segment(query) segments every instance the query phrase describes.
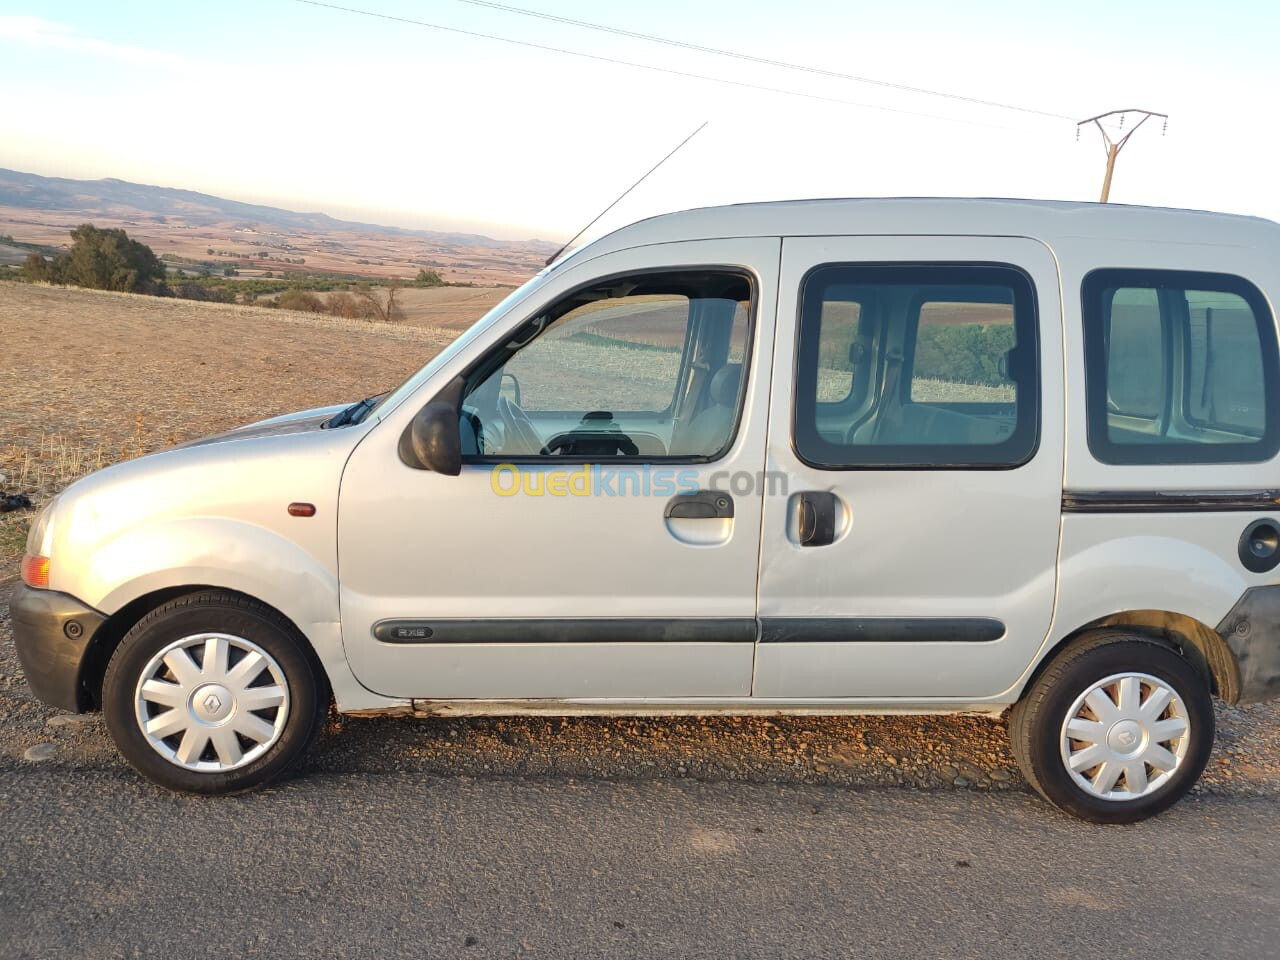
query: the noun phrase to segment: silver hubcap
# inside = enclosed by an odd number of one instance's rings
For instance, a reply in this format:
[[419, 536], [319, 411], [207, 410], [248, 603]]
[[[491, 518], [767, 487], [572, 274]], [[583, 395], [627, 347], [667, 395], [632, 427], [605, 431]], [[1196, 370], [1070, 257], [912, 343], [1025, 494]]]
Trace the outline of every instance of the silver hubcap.
[[135, 695], [135, 717], [147, 741], [156, 752], [175, 765], [197, 772], [225, 772], [247, 765], [265, 754], [279, 739], [289, 715], [288, 686], [280, 666], [265, 650], [247, 639], [219, 633], [202, 633], [174, 641], [152, 658], [142, 672]]
[[1190, 742], [1190, 726], [1185, 705], [1177, 693], [1163, 681], [1146, 674], [1115, 674], [1097, 682], [1078, 697], [1068, 712], [1061, 731], [1061, 757], [1071, 778], [1084, 790], [1094, 796], [1111, 801], [1128, 801], [1150, 794], [1163, 786], [1182, 764]]

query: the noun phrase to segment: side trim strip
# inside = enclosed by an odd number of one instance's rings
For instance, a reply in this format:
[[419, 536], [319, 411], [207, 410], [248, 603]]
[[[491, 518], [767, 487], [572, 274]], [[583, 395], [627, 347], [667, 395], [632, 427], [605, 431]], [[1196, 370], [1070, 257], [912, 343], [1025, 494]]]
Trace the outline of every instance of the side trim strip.
[[1076, 513], [1175, 513], [1198, 512], [1274, 512], [1280, 509], [1280, 490], [1235, 491], [1064, 491], [1062, 498], [1062, 511]]
[[1001, 639], [1006, 633], [1005, 624], [997, 619], [952, 617], [912, 618], [873, 617], [869, 618], [762, 618], [761, 643], [829, 642], [880, 643], [943, 642], [983, 643]]
[[513, 618], [507, 619], [402, 619], [381, 621], [373, 626], [374, 637], [385, 643], [404, 644], [625, 643], [754, 643], [757, 635], [756, 619], [752, 618], [618, 618], [576, 619]]

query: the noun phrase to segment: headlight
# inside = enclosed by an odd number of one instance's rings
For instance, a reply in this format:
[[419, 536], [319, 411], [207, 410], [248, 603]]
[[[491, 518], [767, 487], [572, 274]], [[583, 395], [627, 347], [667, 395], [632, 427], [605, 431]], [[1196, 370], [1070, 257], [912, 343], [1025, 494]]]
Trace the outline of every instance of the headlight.
[[51, 501], [40, 512], [32, 523], [28, 536], [25, 553], [21, 561], [20, 574], [24, 583], [33, 588], [44, 589], [49, 588], [51, 562], [50, 558], [52, 517], [55, 501]]
[[56, 502], [56, 498], [48, 503], [37, 515], [31, 525], [27, 539], [25, 552], [30, 555], [47, 555], [48, 541], [51, 530], [52, 516]]

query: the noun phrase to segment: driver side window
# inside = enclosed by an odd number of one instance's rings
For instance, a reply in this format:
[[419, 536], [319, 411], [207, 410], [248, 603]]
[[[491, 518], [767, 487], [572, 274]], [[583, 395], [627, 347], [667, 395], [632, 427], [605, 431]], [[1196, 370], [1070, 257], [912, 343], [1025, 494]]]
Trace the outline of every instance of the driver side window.
[[462, 411], [463, 450], [473, 458], [575, 457], [595, 460], [620, 458], [703, 460], [717, 458], [731, 442], [740, 404], [746, 347], [749, 336], [751, 289], [748, 279], [734, 274], [692, 271], [622, 277], [574, 292], [530, 320], [468, 376]]

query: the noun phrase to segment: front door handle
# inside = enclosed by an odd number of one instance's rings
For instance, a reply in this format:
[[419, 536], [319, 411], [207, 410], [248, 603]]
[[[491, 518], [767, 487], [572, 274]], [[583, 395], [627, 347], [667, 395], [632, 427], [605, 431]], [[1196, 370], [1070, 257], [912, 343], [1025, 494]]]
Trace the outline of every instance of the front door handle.
[[732, 519], [734, 515], [734, 500], [728, 493], [710, 490], [701, 490], [694, 493], [675, 496], [668, 501], [664, 514], [666, 519]]
[[836, 495], [828, 491], [809, 491], [797, 494], [798, 538], [800, 545], [810, 547], [829, 545], [835, 541], [836, 507]]

